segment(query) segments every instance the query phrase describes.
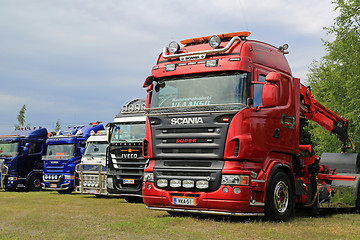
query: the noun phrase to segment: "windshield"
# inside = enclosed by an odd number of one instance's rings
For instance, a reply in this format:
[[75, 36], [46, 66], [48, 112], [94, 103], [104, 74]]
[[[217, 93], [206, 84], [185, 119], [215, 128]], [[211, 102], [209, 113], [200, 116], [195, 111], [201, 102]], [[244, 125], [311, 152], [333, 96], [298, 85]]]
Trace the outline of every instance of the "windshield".
[[111, 141], [112, 143], [123, 142], [137, 142], [142, 141], [145, 135], [145, 122], [134, 122], [128, 123], [130, 122], [126, 122], [122, 123], [115, 123], [113, 129], [111, 136]]
[[95, 156], [105, 156], [107, 145], [108, 147], [108, 143], [106, 142], [88, 142], [84, 153], [84, 156], [90, 156], [88, 157]]
[[176, 78], [164, 81], [160, 81], [155, 84], [152, 94], [150, 109], [150, 111], [155, 110], [158, 108], [179, 108], [188, 109], [195, 106], [197, 109], [208, 110], [234, 110], [238, 110], [246, 107], [246, 103], [248, 95], [248, 86], [247, 81], [248, 77], [248, 73], [237, 73], [235, 74], [227, 74], [203, 76], [187, 78]]
[[10, 142], [6, 142], [4, 143], [0, 143], [0, 157], [15, 157], [17, 155], [19, 147], [19, 142], [15, 142], [9, 143]]
[[47, 148], [47, 153], [45, 157], [44, 155], [44, 159], [66, 159], [70, 158], [74, 156], [75, 145], [73, 144], [57, 144], [53, 145], [48, 145]]

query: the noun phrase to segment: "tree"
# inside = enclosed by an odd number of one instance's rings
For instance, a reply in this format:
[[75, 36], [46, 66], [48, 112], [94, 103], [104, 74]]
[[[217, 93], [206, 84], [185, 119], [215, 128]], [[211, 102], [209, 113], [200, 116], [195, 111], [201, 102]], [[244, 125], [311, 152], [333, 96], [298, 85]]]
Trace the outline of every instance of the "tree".
[[17, 118], [18, 124], [15, 124], [15, 130], [21, 127], [24, 127], [25, 121], [25, 120], [26, 104], [24, 104], [20, 110], [17, 116]]
[[[339, 9], [339, 16], [335, 18], [333, 25], [325, 29], [328, 35], [332, 35], [335, 37], [333, 41], [323, 41], [327, 54], [318, 61], [313, 62], [308, 75], [309, 82], [312, 88], [312, 92], [317, 100], [338, 114], [346, 118], [349, 122], [349, 133], [356, 147], [360, 147], [360, 56], [360, 2], [357, 0], [336, 0], [332, 3], [336, 4], [335, 9]], [[312, 136], [312, 140], [315, 144], [315, 151], [318, 155], [325, 151], [336, 152], [340, 152], [340, 143], [335, 136], [332, 136], [327, 132], [316, 125], [312, 124], [310, 131]]]
[[55, 132], [57, 132], [61, 129], [60, 120], [58, 119], [55, 126]]

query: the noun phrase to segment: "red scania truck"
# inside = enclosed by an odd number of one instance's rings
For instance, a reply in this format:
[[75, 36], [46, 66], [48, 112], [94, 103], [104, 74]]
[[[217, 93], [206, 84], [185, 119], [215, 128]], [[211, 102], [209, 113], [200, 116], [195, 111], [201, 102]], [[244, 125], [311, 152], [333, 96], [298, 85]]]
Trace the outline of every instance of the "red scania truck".
[[[147, 90], [147, 118], [146, 133], [143, 142], [143, 157], [149, 160], [144, 172], [143, 199], [148, 209], [163, 210], [171, 212], [207, 213], [240, 216], [264, 216], [274, 220], [286, 220], [292, 216], [295, 207], [310, 207], [314, 210], [339, 206], [359, 207], [359, 187], [360, 159], [357, 154], [330, 154], [320, 157], [311, 155], [311, 145], [300, 145], [300, 118], [310, 119], [338, 136], [341, 142], [342, 151], [346, 151], [350, 143], [347, 132], [348, 124], [346, 119], [336, 114], [316, 101], [311, 94], [310, 89], [302, 85], [299, 79], [292, 76], [291, 70], [285, 57], [287, 44], [278, 48], [262, 42], [247, 39], [250, 32], [239, 32], [182, 40], [183, 47], [173, 41], [164, 49], [152, 71], [152, 75], [145, 80], [144, 86]], [[306, 152], [309, 156], [304, 158], [302, 152]]]

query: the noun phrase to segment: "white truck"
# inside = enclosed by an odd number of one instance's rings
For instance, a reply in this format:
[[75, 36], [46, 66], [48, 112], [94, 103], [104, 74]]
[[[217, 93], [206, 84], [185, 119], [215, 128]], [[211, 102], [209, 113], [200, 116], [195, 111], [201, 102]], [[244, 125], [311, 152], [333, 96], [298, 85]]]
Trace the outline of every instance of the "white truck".
[[107, 178], [106, 157], [106, 149], [108, 146], [108, 141], [107, 130], [103, 130], [90, 136], [87, 141], [85, 151], [81, 159], [81, 163], [77, 165], [75, 170], [79, 179], [78, 184], [76, 187], [76, 193], [92, 194], [101, 195], [107, 195], [106, 178]]

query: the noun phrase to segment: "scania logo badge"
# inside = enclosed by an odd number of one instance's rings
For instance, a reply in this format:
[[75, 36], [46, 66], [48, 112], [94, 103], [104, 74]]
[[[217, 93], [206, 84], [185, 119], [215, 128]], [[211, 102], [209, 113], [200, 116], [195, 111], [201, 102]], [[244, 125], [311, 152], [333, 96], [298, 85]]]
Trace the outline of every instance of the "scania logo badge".
[[190, 124], [203, 124], [204, 122], [202, 117], [190, 117], [186, 118], [171, 118], [171, 125], [175, 125]]

